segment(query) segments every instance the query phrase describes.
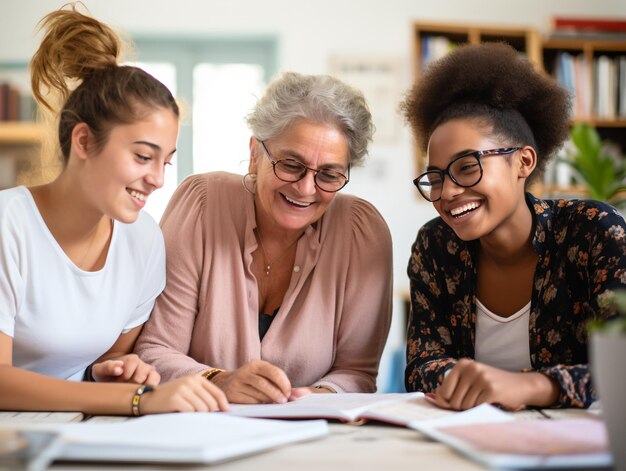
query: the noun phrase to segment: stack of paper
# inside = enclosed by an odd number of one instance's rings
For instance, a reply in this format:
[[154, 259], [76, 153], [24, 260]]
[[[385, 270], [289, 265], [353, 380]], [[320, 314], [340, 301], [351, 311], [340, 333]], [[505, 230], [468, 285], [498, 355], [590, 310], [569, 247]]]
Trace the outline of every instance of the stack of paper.
[[321, 437], [329, 432], [326, 421], [276, 421], [240, 418], [217, 413], [180, 413], [147, 416], [122, 422], [94, 423], [85, 422], [72, 424], [38, 425], [37, 429], [57, 433], [59, 438], [52, 459], [109, 462], [197, 463], [211, 464], [255, 453], [282, 445]]

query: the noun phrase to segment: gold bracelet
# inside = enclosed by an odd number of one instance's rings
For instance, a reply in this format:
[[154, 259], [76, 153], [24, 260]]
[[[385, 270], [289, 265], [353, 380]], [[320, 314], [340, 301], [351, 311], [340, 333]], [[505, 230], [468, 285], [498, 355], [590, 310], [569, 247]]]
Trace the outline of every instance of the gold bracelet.
[[140, 399], [143, 394], [148, 392], [153, 391], [153, 387], [146, 385], [142, 385], [137, 389], [132, 398], [131, 406], [132, 416], [141, 416], [140, 407]]
[[215, 376], [225, 370], [217, 368], [212, 368], [200, 374], [205, 378], [205, 379], [210, 380]]

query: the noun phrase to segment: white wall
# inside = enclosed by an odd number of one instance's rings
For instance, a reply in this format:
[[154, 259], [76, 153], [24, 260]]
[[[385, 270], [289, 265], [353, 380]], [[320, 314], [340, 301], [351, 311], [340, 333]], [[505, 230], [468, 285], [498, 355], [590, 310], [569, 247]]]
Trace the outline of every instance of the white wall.
[[[199, 36], [232, 36], [269, 35], [277, 37], [279, 42], [278, 68], [308, 73], [328, 73], [330, 56], [338, 54], [370, 55], [396, 58], [403, 64], [398, 99], [411, 82], [412, 59], [411, 22], [416, 21], [437, 21], [532, 27], [544, 32], [549, 30], [551, 16], [583, 16], [626, 17], [626, 3], [622, 0], [526, 0], [522, 1], [492, 0], [268, 0], [177, 0], [168, 2], [160, 0], [84, 0], [92, 14], [104, 22], [133, 34]], [[373, 143], [367, 167], [355, 171], [349, 187], [351, 192], [366, 197], [377, 206], [389, 224], [394, 241], [395, 284], [398, 290], [407, 289], [406, 270], [411, 244], [419, 226], [435, 215], [432, 207], [419, 201], [411, 183], [415, 175], [410, 136], [406, 129], [402, 129], [396, 142], [389, 144]], [[67, 0], [20, 0], [4, 1], [0, 11], [0, 61], [26, 61], [38, 46], [33, 27], [42, 16], [64, 4]], [[394, 315], [395, 320], [384, 362], [391, 348], [403, 344], [404, 326], [399, 322], [402, 306], [398, 301]], [[382, 387], [387, 373], [383, 369], [382, 373]]]

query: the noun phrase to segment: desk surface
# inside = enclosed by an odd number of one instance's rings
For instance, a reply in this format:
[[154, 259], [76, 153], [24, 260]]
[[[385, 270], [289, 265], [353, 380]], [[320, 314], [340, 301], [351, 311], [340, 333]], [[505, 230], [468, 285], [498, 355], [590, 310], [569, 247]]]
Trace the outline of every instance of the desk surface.
[[[359, 426], [336, 423], [330, 423], [330, 434], [323, 438], [307, 442], [283, 446], [266, 452], [238, 459], [218, 465], [203, 466], [128, 465], [130, 466], [74, 463], [56, 463], [49, 469], [72, 471], [83, 470], [131, 469], [136, 471], [173, 469], [197, 470], [202, 469], [234, 471], [238, 470], [273, 471], [287, 470], [292, 471], [317, 471], [357, 469], [361, 470], [412, 469], [453, 470], [457, 471], [474, 470], [481, 470], [485, 468], [459, 455], [442, 444], [431, 441], [414, 430], [394, 426], [371, 423]], [[42, 422], [66, 422], [80, 420], [81, 414], [63, 413], [20, 413], [0, 412], [0, 422], [23, 421]], [[554, 411], [561, 419], [590, 413], [582, 410]], [[97, 422], [106, 422], [128, 420], [123, 417], [93, 417], [86, 420]], [[543, 416], [538, 412], [527, 411], [518, 414], [520, 419], [536, 419]]]
[[[129, 469], [139, 471], [148, 470], [183, 469], [225, 471], [251, 470], [260, 471], [284, 471], [375, 470], [426, 469], [448, 471], [483, 470], [486, 469], [462, 457], [441, 444], [430, 441], [417, 432], [409, 429], [391, 426], [368, 424], [360, 426], [330, 423], [330, 435], [323, 438], [307, 442], [288, 445], [261, 453], [212, 466], [169, 466], [129, 465]], [[57, 471], [95, 470], [120, 470], [120, 465], [96, 465], [64, 463], [56, 463], [49, 469]]]

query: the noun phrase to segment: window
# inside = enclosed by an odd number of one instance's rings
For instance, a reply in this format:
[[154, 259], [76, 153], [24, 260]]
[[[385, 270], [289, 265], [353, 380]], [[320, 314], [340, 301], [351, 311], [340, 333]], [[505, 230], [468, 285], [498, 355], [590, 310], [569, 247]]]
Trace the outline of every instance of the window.
[[220, 170], [243, 174], [247, 173], [250, 134], [244, 120], [275, 71], [275, 55], [276, 45], [274, 39], [238, 40], [220, 40], [216, 39], [198, 40], [140, 38], [135, 40], [136, 56], [141, 60], [135, 64], [143, 68], [163, 82], [175, 95], [181, 106], [181, 126], [178, 144], [172, 167], [166, 169], [164, 187], [150, 197], [145, 209], [158, 221], [178, 184], [189, 174]]

